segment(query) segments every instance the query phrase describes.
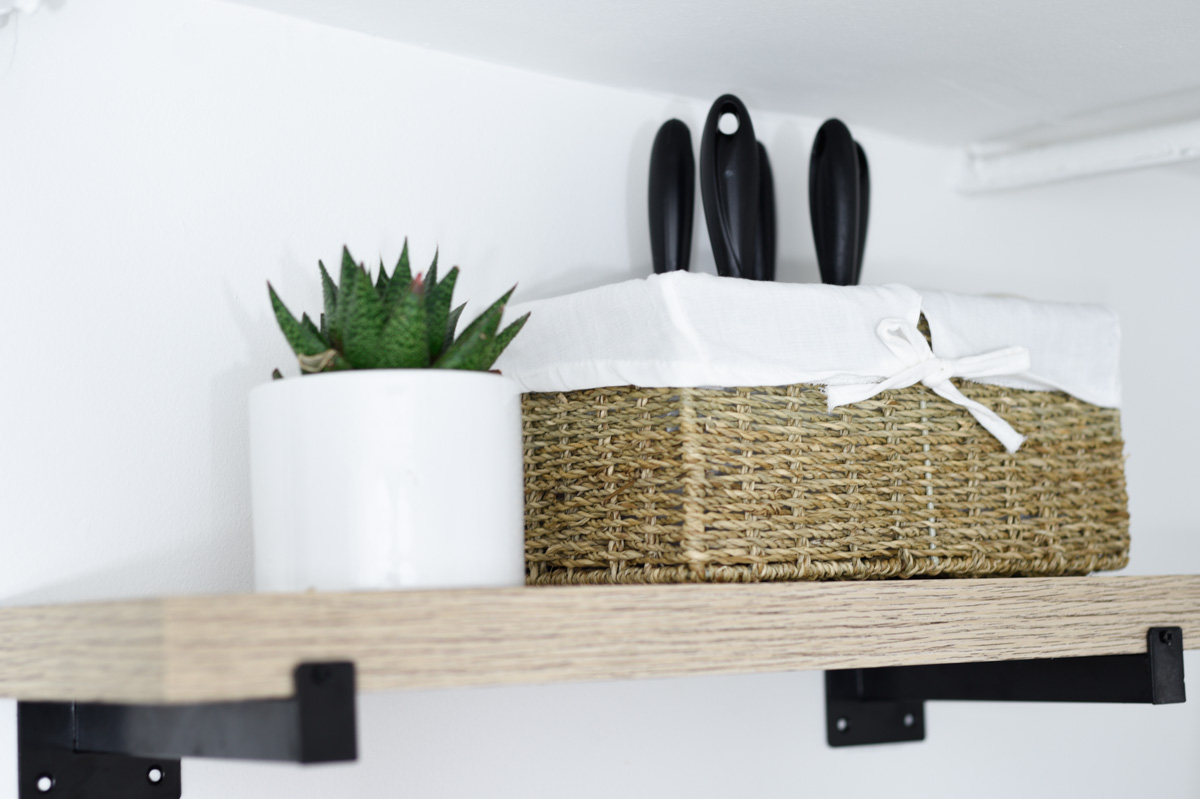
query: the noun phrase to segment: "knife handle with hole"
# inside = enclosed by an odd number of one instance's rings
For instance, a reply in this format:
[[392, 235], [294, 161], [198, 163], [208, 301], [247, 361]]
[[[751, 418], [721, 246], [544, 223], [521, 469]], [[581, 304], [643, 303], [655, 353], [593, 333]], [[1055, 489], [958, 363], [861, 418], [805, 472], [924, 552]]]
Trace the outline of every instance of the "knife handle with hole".
[[[752, 275], [755, 264], [755, 246], [758, 233], [760, 181], [758, 145], [748, 111], [738, 97], [727, 94], [718, 98], [709, 111], [701, 137], [699, 168], [700, 187], [707, 226], [718, 273], [724, 276], [747, 277]], [[720, 118], [731, 113], [738, 121], [738, 129], [732, 134], [722, 133], [719, 128]]]
[[651, 153], [649, 181], [649, 215], [652, 259], [655, 273], [689, 269], [693, 225], [695, 186], [695, 165], [689, 128], [682, 120], [671, 119], [661, 126], [655, 138]]

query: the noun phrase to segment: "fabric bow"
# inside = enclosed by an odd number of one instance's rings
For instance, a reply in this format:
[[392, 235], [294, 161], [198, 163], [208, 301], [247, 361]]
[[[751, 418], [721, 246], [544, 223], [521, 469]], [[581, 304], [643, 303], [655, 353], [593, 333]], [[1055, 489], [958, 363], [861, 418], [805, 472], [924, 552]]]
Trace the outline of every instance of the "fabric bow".
[[968, 410], [978, 422], [1001, 442], [1008, 452], [1016, 452], [1026, 438], [991, 409], [966, 397], [950, 381], [950, 377], [974, 378], [1017, 374], [1030, 370], [1030, 354], [1025, 347], [1011, 346], [983, 354], [954, 359], [936, 357], [925, 338], [914, 324], [902, 319], [890, 318], [881, 321], [876, 330], [878, 336], [891, 353], [908, 366], [896, 374], [877, 383], [827, 386], [829, 409], [866, 400], [885, 390], [908, 387], [920, 382], [942, 397]]

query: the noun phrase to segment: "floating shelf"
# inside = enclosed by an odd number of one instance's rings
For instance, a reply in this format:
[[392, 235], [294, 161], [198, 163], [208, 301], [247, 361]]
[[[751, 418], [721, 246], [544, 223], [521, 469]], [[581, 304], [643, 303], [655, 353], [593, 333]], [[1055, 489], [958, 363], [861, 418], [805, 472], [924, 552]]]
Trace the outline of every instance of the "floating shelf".
[[1149, 627], [1180, 626], [1186, 646], [1200, 649], [1200, 576], [1171, 576], [604, 587], [562, 587], [369, 593], [211, 596], [0, 609], [0, 696], [24, 700], [141, 703], [174, 703], [279, 698], [292, 695], [294, 668], [302, 662], [348, 660], [357, 664], [360, 691], [852, 668], [1143, 653]]
[[[926, 144], [960, 146], [973, 142], [1059, 141], [1196, 118], [1200, 94], [1185, 77], [1195, 73], [1194, 29], [1200, 15], [1193, 3], [1157, 8], [1155, 21], [1132, 7], [1028, 2], [1017, 11], [1009, 4], [979, 4], [923, 15], [882, 0], [854, 4], [758, 3], [732, 21], [730, 5], [722, 0], [642, 0], [636, 3], [548, 3], [543, 0], [511, 0], [502, 4], [477, 4], [465, 15], [460, 4], [421, 0], [393, 4], [371, 0], [235, 0], [306, 21], [535, 72], [654, 93], [667, 98], [693, 97], [707, 104], [727, 90], [743, 97], [752, 110], [800, 114], [818, 121], [835, 115], [850, 123]], [[1001, 181], [1029, 174], [1029, 164], [999, 164]], [[403, 66], [403, 50], [394, 55]]]

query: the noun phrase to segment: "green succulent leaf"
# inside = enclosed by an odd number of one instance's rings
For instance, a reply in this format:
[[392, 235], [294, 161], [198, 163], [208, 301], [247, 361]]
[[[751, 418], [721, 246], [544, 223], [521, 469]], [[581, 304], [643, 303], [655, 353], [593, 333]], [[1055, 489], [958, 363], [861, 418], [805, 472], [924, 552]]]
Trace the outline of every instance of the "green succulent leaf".
[[[453, 267], [443, 280], [435, 285], [428, 285], [426, 291], [426, 302], [429, 360], [435, 362], [447, 345], [447, 334], [451, 311], [450, 307], [459, 271], [458, 267]], [[436, 269], [436, 265], [431, 268], [431, 273]]]
[[325, 308], [323, 316], [322, 327], [326, 338], [335, 346], [340, 347], [342, 342], [341, 329], [338, 320], [337, 310], [339, 301], [338, 296], [338, 288], [330, 276], [323, 263], [318, 261], [321, 274], [323, 299]]
[[329, 348], [320, 337], [296, 319], [283, 303], [268, 281], [269, 295], [274, 312], [279, 325], [286, 339], [293, 350], [297, 355], [312, 355]]
[[454, 342], [458, 321], [467, 303], [463, 303], [450, 311], [445, 330], [445, 336], [442, 348], [443, 351], [448, 348]]
[[388, 289], [384, 297], [384, 306], [390, 312], [402, 295], [410, 290], [413, 279], [409, 263], [407, 238], [405, 240], [401, 255], [390, 279]]
[[509, 325], [494, 338], [492, 346], [492, 363], [488, 363], [488, 368], [490, 368], [525, 325], [531, 314], [528, 312]]
[[325, 344], [326, 348], [330, 348], [330, 343], [325, 336], [321, 329], [316, 325], [305, 312], [300, 320], [303, 327], [315, 335]]
[[406, 286], [412, 282], [412, 275], [409, 262], [408, 243], [406, 237], [402, 247], [402, 252], [398, 260], [397, 265], [393, 271], [393, 278], [402, 281], [402, 284]]
[[380, 360], [379, 346], [381, 333], [385, 319], [384, 306], [365, 269], [355, 264], [348, 250], [344, 248], [339, 293], [338, 316], [342, 329], [342, 353], [352, 368], [376, 368]]
[[451, 344], [433, 366], [440, 368], [446, 368], [483, 371], [488, 369], [494, 361], [492, 354], [492, 347], [505, 305], [515, 289], [515, 286], [481, 314], [463, 331], [462, 335]]
[[389, 282], [389, 280], [384, 263], [381, 258], [375, 287], [381, 300], [385, 300]]
[[273, 380], [279, 380], [283, 379], [283, 375], [277, 367], [272, 372], [271, 376]]
[[[411, 276], [407, 239], [391, 276], [382, 261], [374, 279], [364, 265], [355, 262], [347, 248], [343, 248], [339, 279], [335, 283], [324, 263], [319, 261], [324, 311], [313, 318], [303, 313], [298, 321], [268, 282], [270, 301], [281, 331], [296, 354], [302, 374], [366, 368], [448, 368], [466, 370], [488, 370], [529, 320], [527, 314], [500, 331], [501, 320], [512, 289], [468, 325], [460, 337], [455, 335], [466, 303], [450, 309], [460, 269], [453, 267], [439, 280], [437, 251], [425, 275]], [[278, 368], [272, 372], [272, 379], [283, 379]]]
[[425, 276], [425, 284], [428, 292], [435, 288], [438, 282], [438, 250], [435, 249], [435, 254], [431, 265]]
[[430, 358], [428, 346], [426, 297], [422, 283], [419, 277], [409, 290], [400, 297], [383, 327], [380, 344], [381, 352], [380, 368], [423, 368], [429, 366]]

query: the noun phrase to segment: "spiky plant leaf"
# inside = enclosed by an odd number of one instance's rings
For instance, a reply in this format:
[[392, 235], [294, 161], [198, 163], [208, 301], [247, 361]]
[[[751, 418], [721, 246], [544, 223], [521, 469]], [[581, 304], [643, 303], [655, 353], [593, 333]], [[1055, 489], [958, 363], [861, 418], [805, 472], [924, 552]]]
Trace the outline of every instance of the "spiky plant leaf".
[[333, 317], [339, 322], [338, 329], [342, 328], [340, 323], [344, 318], [346, 298], [355, 282], [354, 277], [356, 266], [346, 246], [344, 246], [342, 256], [336, 296], [337, 304]]
[[323, 263], [319, 261], [322, 283], [322, 292], [325, 311], [323, 316], [322, 327], [326, 338], [336, 347], [340, 347], [342, 342], [341, 328], [338, 322], [337, 310], [339, 301], [338, 296], [338, 288], [330, 276]]
[[495, 333], [481, 330], [473, 333], [464, 332], [442, 355], [433, 365], [436, 368], [456, 369], [474, 371], [486, 371], [493, 361], [491, 354]]
[[301, 322], [302, 326], [322, 340], [328, 349], [330, 346], [330, 342], [326, 339], [325, 335], [321, 329], [316, 326], [306, 312], [302, 315]]
[[406, 285], [412, 282], [412, 275], [409, 263], [408, 244], [407, 237], [405, 237], [402, 247], [402, 252], [398, 260], [397, 266], [393, 272], [393, 277], [398, 277], [403, 280]]
[[406, 240], [401, 257], [389, 281], [388, 289], [384, 297], [384, 303], [385, 309], [391, 309], [405, 292], [409, 292], [413, 280], [408, 263], [407, 244]]
[[390, 315], [384, 325], [380, 339], [381, 368], [423, 368], [429, 366], [430, 360], [428, 345], [426, 297], [421, 278], [417, 277], [409, 291], [405, 292], [390, 311]]
[[389, 289], [384, 299], [385, 308], [391, 308], [401, 293], [410, 289], [413, 280], [409, 263], [407, 237], [403, 244], [402, 252], [389, 282]]
[[446, 368], [470, 370], [487, 370], [494, 359], [489, 360], [493, 341], [501, 319], [505, 305], [515, 289], [515, 286], [494, 303], [469, 325], [458, 339], [453, 342], [433, 365], [439, 368]]
[[271, 376], [273, 380], [279, 380], [283, 379], [283, 375], [277, 367], [272, 372]]
[[[453, 267], [442, 280], [438, 279], [438, 253], [434, 257], [427, 275], [412, 279], [406, 239], [400, 259], [390, 278], [382, 262], [374, 280], [363, 264], [357, 264], [344, 247], [339, 282], [334, 281], [323, 263], [319, 261], [324, 309], [317, 323], [305, 313], [297, 321], [268, 283], [270, 299], [280, 327], [296, 354], [303, 374], [362, 368], [419, 368], [432, 366], [469, 370], [487, 370], [525, 324], [528, 314], [498, 333], [504, 306], [512, 294], [511, 290], [477, 317], [457, 339], [456, 332], [465, 304], [450, 309], [459, 270]], [[283, 375], [276, 369], [272, 376], [279, 380]]]
[[501, 354], [525, 325], [532, 313], [528, 312], [509, 325], [496, 336], [492, 343], [491, 363], [486, 366], [489, 370]]
[[425, 283], [427, 290], [432, 290], [438, 284], [438, 250], [435, 249], [435, 254], [431, 265], [425, 276]]
[[379, 362], [379, 339], [385, 319], [384, 307], [365, 269], [355, 264], [348, 250], [344, 248], [339, 293], [338, 317], [342, 328], [342, 353], [352, 368], [375, 368]]
[[387, 290], [389, 284], [389, 280], [384, 263], [381, 258], [375, 287], [379, 296], [381, 301], [385, 299]]
[[283, 303], [268, 281], [269, 295], [277, 321], [290, 346], [297, 355], [313, 355], [328, 348], [319, 335], [315, 334], [296, 319]]
[[451, 345], [455, 338], [456, 330], [458, 321], [467, 303], [463, 303], [452, 310], [449, 314], [445, 330], [445, 335], [442, 348], [443, 351]]
[[[447, 344], [447, 332], [450, 315], [450, 305], [459, 271], [458, 267], [453, 267], [441, 282], [427, 287], [426, 302], [429, 358], [430, 362], [436, 361]], [[431, 268], [431, 272], [436, 269], [436, 264]]]

